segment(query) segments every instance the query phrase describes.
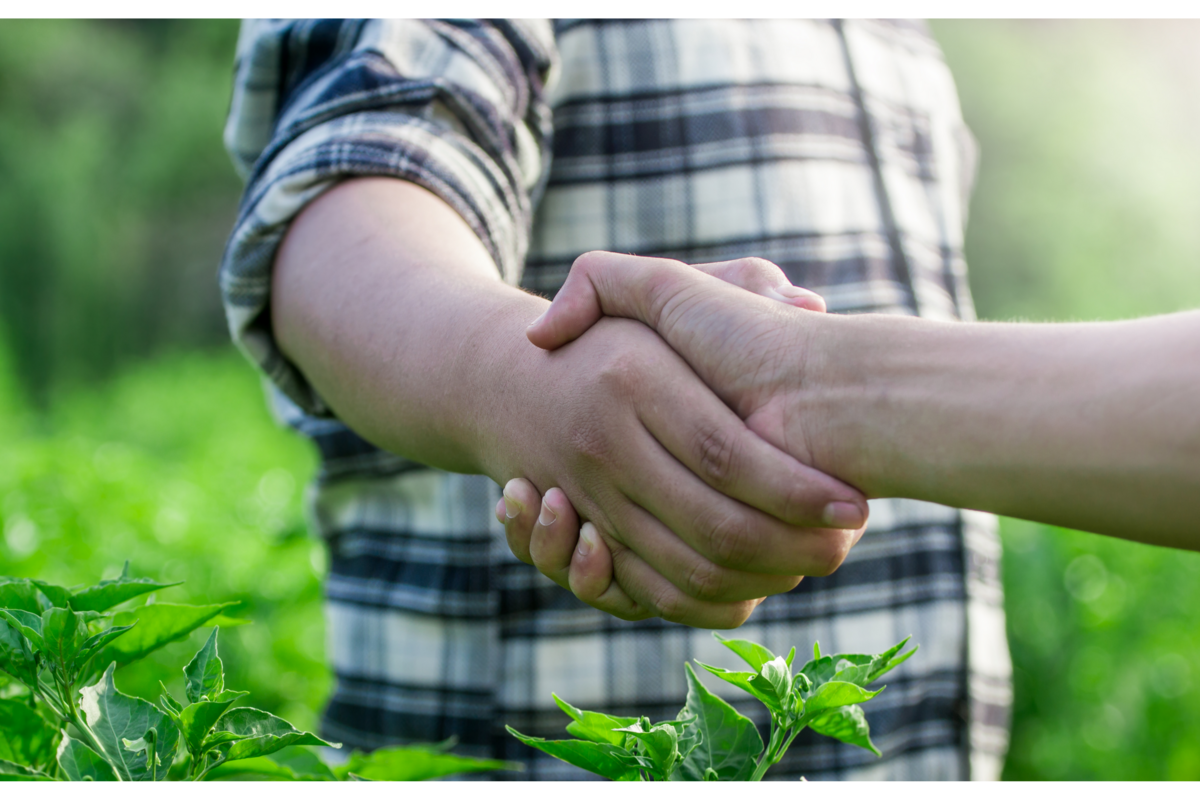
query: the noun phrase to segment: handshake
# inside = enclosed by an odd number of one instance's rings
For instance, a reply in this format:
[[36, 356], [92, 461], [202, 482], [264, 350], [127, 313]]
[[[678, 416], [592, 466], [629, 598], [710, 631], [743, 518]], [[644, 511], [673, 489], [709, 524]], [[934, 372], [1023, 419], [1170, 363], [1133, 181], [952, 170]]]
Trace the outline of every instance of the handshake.
[[[694, 267], [668, 260], [593, 251], [579, 258], [553, 304], [527, 330], [529, 340], [542, 349], [568, 355], [571, 348], [612, 333], [616, 316], [648, 325], [690, 367], [691, 379], [667, 381], [661, 354], [631, 352], [604, 362], [605, 379], [634, 409], [642, 429], [625, 446], [645, 448], [634, 456], [589, 426], [578, 432], [577, 442], [590, 463], [582, 472], [596, 474], [623, 457], [639, 468], [616, 503], [517, 478], [508, 481], [496, 510], [513, 553], [590, 605], [628, 621], [655, 616], [698, 627], [738, 627], [766, 596], [792, 590], [805, 575], [824, 576], [836, 570], [865, 529], [869, 478], [859, 467], [856, 448], [840, 448], [824, 406], [839, 399], [816, 388], [832, 386], [836, 356], [818, 345], [817, 328], [826, 318], [822, 297], [791, 285], [779, 267], [755, 257]], [[580, 510], [587, 507], [587, 520], [580, 525]]]

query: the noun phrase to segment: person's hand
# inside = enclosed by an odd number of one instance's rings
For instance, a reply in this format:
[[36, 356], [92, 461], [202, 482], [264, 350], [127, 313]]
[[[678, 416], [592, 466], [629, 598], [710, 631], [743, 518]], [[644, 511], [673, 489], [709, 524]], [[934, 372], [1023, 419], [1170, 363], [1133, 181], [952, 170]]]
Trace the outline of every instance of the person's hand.
[[[593, 606], [609, 592], [619, 591], [619, 580], [613, 581], [612, 556], [592, 525], [585, 523], [582, 527], [567, 497], [556, 487], [541, 496], [529, 481], [514, 478], [504, 486], [505, 499], [498, 504], [496, 513], [514, 550], [528, 550], [531, 560], [540, 571]], [[622, 257], [625, 272], [615, 277], [629, 282], [615, 288], [632, 296], [638, 291], [629, 280], [636, 271], [649, 281], [639, 284], [643, 290], [653, 287], [675, 292], [697, 290], [686, 281], [693, 276], [681, 270], [695, 270], [796, 309], [823, 312], [826, 306], [819, 295], [791, 284], [779, 268], [758, 258], [689, 267], [664, 260]], [[547, 313], [529, 328], [529, 338], [545, 347], [547, 321], [554, 337], [562, 341], [576, 339], [608, 309], [601, 307], [602, 297], [594, 286], [589, 297], [589, 284], [569, 279]], [[636, 298], [625, 296], [610, 307], [614, 311], [661, 324], [662, 312], [653, 315], [654, 297], [643, 293]], [[600, 265], [601, 290], [607, 294], [614, 289], [612, 282], [604, 283], [604, 278], [613, 278], [609, 263]], [[697, 337], [696, 347], [714, 344], [713, 338], [719, 336], [726, 341], [726, 329], [717, 328], [712, 338]], [[664, 286], [662, 276], [653, 271], [661, 268], [681, 272], [677, 285], [668, 282], [677, 276], [669, 273]], [[590, 257], [610, 254], [591, 254], [576, 264], [572, 273], [589, 266]], [[763, 339], [763, 330], [752, 330], [742, 334], [751, 339]], [[723, 358], [735, 358], [732, 345], [717, 354]], [[703, 296], [692, 295], [683, 302], [703, 302]], [[862, 527], [852, 535], [851, 546], [862, 534]], [[693, 313], [712, 312], [710, 305]], [[733, 319], [735, 326], [745, 324], [744, 320]], [[752, 313], [761, 315], [761, 307]]]
[[[590, 522], [611, 556], [614, 581], [589, 603], [626, 620], [655, 616], [702, 627], [737, 627], [764, 596], [792, 589], [803, 575], [826, 575], [841, 563], [866, 517], [866, 502], [857, 491], [806, 466], [755, 437], [660, 338], [643, 325], [623, 320], [602, 320], [589, 335], [553, 353], [540, 355], [548, 361], [536, 368], [541, 382], [533, 394], [522, 392], [519, 413], [510, 414], [503, 440], [505, 466], [490, 473], [524, 474], [534, 486], [555, 487], [570, 501], [560, 504], [566, 518], [577, 513]], [[541, 510], [536, 492], [529, 499], [507, 496], [508, 514], [531, 521]], [[536, 564], [527, 541], [509, 540], [516, 557]], [[526, 368], [518, 366], [513, 382], [520, 387]], [[555, 579], [567, 586], [565, 574]]]
[[677, 261], [596, 251], [580, 255], [549, 309], [527, 329], [527, 338], [538, 347], [552, 350], [576, 339], [604, 316], [633, 318], [651, 326], [744, 421], [752, 431], [804, 463], [826, 472], [819, 446], [821, 420], [796, 412], [804, 407], [803, 396], [814, 365], [807, 364], [809, 328], [825, 304], [812, 292], [792, 286], [778, 266], [759, 258], [690, 266]]

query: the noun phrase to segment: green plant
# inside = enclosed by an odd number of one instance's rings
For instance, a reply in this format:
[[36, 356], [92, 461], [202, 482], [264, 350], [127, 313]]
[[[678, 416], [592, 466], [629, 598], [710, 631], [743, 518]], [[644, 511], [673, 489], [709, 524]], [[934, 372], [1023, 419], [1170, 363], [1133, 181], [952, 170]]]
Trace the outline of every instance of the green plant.
[[555, 702], [573, 721], [565, 728], [575, 739], [549, 740], [527, 736], [508, 726], [506, 730], [522, 742], [562, 760], [612, 780], [741, 780], [760, 781], [771, 766], [780, 761], [797, 734], [805, 727], [881, 755], [869, 738], [869, 727], [859, 705], [884, 690], [869, 691], [864, 687], [911, 656], [917, 648], [901, 653], [908, 638], [879, 655], [845, 654], [821, 656], [819, 644], [814, 644], [814, 657], [793, 675], [794, 648], [785, 658], [752, 641], [723, 638], [714, 632], [714, 637], [748, 663], [753, 671], [731, 671], [700, 663], [705, 670], [754, 696], [767, 707], [771, 719], [769, 742], [765, 745], [753, 722], [703, 686], [690, 665], [685, 664], [689, 689], [685, 706], [674, 720], [653, 723], [647, 718], [620, 717], [578, 709], [554, 695]]
[[0, 669], [12, 679], [0, 681], [0, 780], [134, 781], [241, 779], [310, 780], [412, 780], [464, 772], [520, 768], [507, 762], [466, 758], [446, 752], [453, 743], [379, 749], [369, 754], [355, 753], [341, 766], [330, 767], [302, 745], [340, 746], [295, 728], [285, 720], [260, 709], [235, 705], [249, 693], [227, 689], [217, 642], [217, 627], [184, 670], [186, 705], [177, 701], [162, 683], [157, 704], [121, 693], [114, 683], [114, 670], [214, 622], [240, 623], [222, 613], [233, 603], [202, 605], [151, 603], [132, 610], [113, 612], [114, 607], [173, 585], [128, 576], [128, 562], [120, 577], [73, 591], [38, 580], [0, 577]]

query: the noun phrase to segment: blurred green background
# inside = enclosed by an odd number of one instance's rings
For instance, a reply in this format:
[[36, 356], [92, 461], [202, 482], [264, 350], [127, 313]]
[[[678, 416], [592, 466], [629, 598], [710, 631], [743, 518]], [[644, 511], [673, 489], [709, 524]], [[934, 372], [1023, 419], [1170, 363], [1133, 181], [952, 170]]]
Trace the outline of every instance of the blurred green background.
[[[240, 196], [238, 183], [220, 144], [238, 24], [225, 21], [114, 22], [4, 21], [0, 27], [0, 572], [75, 584], [115, 575], [128, 557], [136, 574], [187, 582], [162, 594], [165, 601], [240, 599], [253, 624], [229, 629], [221, 639], [231, 687], [251, 689], [251, 701], [311, 729], [330, 687], [319, 602], [324, 550], [306, 534], [300, 499], [316, 462], [307, 445], [269, 419], [255, 374], [229, 346], [213, 275]], [[982, 148], [967, 245], [972, 285], [982, 319], [1112, 319], [1200, 307], [1200, 93], [1200, 22], [1019, 22], [971, 21], [933, 24], [958, 83], [965, 116]], [[1005, 519], [1005, 583], [1016, 692], [1012, 747], [1004, 776], [1011, 779], [1200, 779], [1200, 554], [1171, 552]], [[199, 642], [200, 634], [122, 672], [122, 688], [150, 696], [163, 670], [177, 674]]]

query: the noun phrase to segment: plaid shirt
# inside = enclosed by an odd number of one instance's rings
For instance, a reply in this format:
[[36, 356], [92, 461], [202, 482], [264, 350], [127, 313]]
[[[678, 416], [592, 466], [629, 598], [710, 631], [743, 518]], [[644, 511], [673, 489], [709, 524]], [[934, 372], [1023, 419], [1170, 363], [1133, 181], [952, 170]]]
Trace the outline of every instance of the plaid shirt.
[[[512, 556], [492, 512], [500, 491], [488, 478], [439, 472], [372, 447], [340, 422], [272, 340], [268, 310], [271, 264], [290, 221], [313, 198], [348, 175], [385, 175], [419, 183], [455, 207], [488, 248], [502, 280], [552, 296], [577, 255], [592, 248], [671, 257], [694, 263], [757, 255], [779, 264], [794, 282], [823, 294], [831, 311], [912, 314], [941, 319], [973, 317], [961, 245], [975, 150], [960, 114], [952, 78], [926, 28], [912, 23], [671, 20], [503, 22], [351, 21], [245, 23], [225, 141], [248, 186], [219, 274], [231, 330], [240, 348], [270, 377], [277, 412], [318, 446], [323, 461], [309, 498], [312, 522], [332, 551], [325, 610], [336, 690], [324, 715], [323, 735], [361, 748], [458, 736], [460, 752], [526, 761], [525, 777], [563, 779], [585, 774], [523, 746], [504, 733], [504, 722], [530, 734], [560, 738], [566, 720], [550, 700], [552, 690], [578, 706], [620, 714], [672, 717], [684, 701], [684, 660], [737, 666], [707, 632], [653, 620], [628, 624], [590, 608]], [[993, 517], [914, 501], [872, 500], [870, 529], [838, 572], [766, 600], [739, 633], [780, 652], [818, 639], [826, 651], [878, 652], [911, 632], [921, 648], [865, 710], [884, 757], [804, 732], [772, 776], [839, 778], [997, 778], [1007, 742], [1010, 677], [999, 576], [999, 549]], [[735, 692], [723, 684], [712, 688], [735, 701]]]

